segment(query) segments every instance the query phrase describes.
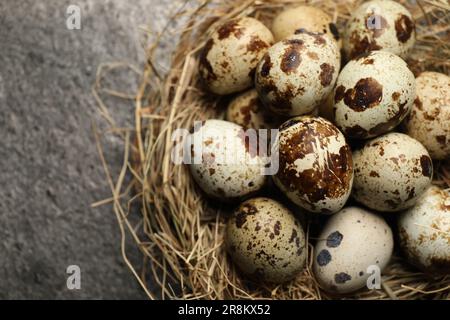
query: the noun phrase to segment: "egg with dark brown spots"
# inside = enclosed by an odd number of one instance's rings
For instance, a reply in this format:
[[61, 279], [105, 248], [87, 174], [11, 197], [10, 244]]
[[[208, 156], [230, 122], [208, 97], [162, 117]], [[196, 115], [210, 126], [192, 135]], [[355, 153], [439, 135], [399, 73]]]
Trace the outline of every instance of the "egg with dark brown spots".
[[359, 202], [372, 209], [387, 212], [393, 212], [406, 209], [414, 205], [417, 200], [426, 190], [432, 181], [433, 173], [433, 163], [427, 151], [420, 142], [402, 133], [390, 133], [369, 141], [365, 144], [363, 148], [354, 152], [353, 157], [355, 172], [353, 187], [353, 197]]
[[294, 116], [312, 113], [333, 89], [340, 67], [340, 53], [335, 41], [327, 35], [301, 31], [297, 34], [289, 37], [273, 45], [264, 56], [256, 68], [255, 85], [260, 98], [264, 104], [271, 112], [286, 116]]
[[194, 125], [193, 132], [186, 137], [184, 149], [186, 154], [184, 156], [189, 156], [189, 168], [194, 179], [206, 194], [222, 201], [232, 201], [252, 194], [262, 188], [266, 181], [264, 156], [258, 151], [258, 138], [247, 135], [243, 127], [227, 121], [211, 119]]
[[320, 9], [315, 7], [303, 5], [284, 10], [274, 18], [272, 25], [272, 31], [276, 42], [282, 40], [294, 34], [297, 30], [302, 29], [310, 32], [326, 34], [338, 42], [339, 47], [341, 47], [342, 43], [337, 27], [330, 16], [327, 13]]
[[361, 289], [367, 285], [367, 281], [374, 268], [379, 268], [381, 273], [391, 259], [393, 248], [393, 235], [391, 229], [382, 217], [359, 207], [346, 207], [329, 219], [318, 237], [314, 250], [313, 270], [315, 277], [323, 289], [332, 293], [349, 293]]
[[415, 206], [401, 214], [399, 218], [398, 224], [400, 240], [400, 244], [408, 260], [413, 264], [422, 269], [426, 273], [438, 275], [450, 275], [450, 189], [445, 190], [435, 186], [431, 186], [420, 198]]
[[348, 58], [354, 58], [362, 54], [377, 50], [387, 51], [406, 58], [414, 45], [416, 36], [414, 19], [412, 17], [410, 12], [402, 5], [396, 1], [384, 0], [366, 1], [354, 11], [347, 23], [343, 38], [343, 47]]
[[274, 115], [268, 112], [263, 106], [255, 89], [251, 89], [240, 94], [233, 99], [228, 106], [226, 114], [226, 118], [227, 120], [238, 124], [242, 126], [246, 129], [253, 129], [257, 130], [262, 129], [276, 129], [283, 122], [283, 118], [280, 116]]
[[429, 152], [432, 158], [438, 160], [442, 160], [450, 158], [450, 77], [444, 74], [435, 72], [422, 72], [416, 79], [416, 97], [411, 112], [404, 121], [405, 127], [405, 133], [421, 142]]
[[308, 211], [327, 214], [337, 212], [343, 207], [351, 192], [353, 180], [353, 168], [352, 153], [342, 133], [329, 121], [319, 117], [302, 116], [293, 118], [281, 125], [278, 138], [273, 148], [272, 155], [278, 155], [279, 170], [273, 177], [274, 182], [291, 201]]
[[273, 43], [273, 36], [270, 30], [261, 22], [253, 18], [247, 17], [243, 17], [230, 20], [220, 26], [215, 30], [207, 41], [200, 55], [199, 64], [199, 71], [204, 83], [209, 90], [215, 94], [224, 95], [241, 91], [251, 87], [253, 83], [253, 78], [256, 65], [268, 49]]
[[331, 92], [321, 103], [319, 106], [318, 111], [318, 115], [332, 122], [334, 122], [334, 92]]
[[389, 52], [376, 51], [349, 62], [342, 70], [337, 80], [334, 98], [335, 100], [334, 113], [335, 123], [343, 132], [348, 137], [364, 139], [377, 136], [392, 130], [405, 118], [410, 111], [415, 97], [415, 79], [413, 74], [408, 68], [406, 63], [399, 57]]
[[293, 279], [305, 268], [307, 253], [305, 235], [301, 225], [286, 207], [274, 200], [260, 197], [251, 199], [244, 202], [237, 208], [228, 221], [226, 229], [225, 241], [227, 249], [233, 261], [243, 273], [258, 281], [273, 283], [282, 283]]

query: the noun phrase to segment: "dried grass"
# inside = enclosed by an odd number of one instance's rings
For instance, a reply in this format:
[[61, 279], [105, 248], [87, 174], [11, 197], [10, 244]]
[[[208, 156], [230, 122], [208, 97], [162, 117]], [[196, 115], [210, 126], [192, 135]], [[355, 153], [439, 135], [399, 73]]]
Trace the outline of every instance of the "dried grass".
[[[135, 101], [135, 128], [110, 131], [124, 140], [124, 159], [121, 173], [113, 179], [103, 153], [98, 129], [96, 135], [98, 148], [112, 194], [111, 198], [100, 201], [94, 205], [112, 204], [119, 223], [122, 239], [122, 253], [126, 263], [150, 298], [175, 299], [329, 299], [337, 298], [358, 299], [450, 299], [450, 277], [433, 279], [409, 266], [399, 258], [395, 257], [383, 275], [382, 290], [364, 290], [350, 296], [338, 297], [329, 295], [320, 289], [311, 272], [313, 246], [309, 244], [309, 263], [307, 269], [293, 281], [285, 285], [273, 286], [252, 283], [239, 275], [225, 253], [223, 244], [224, 218], [229, 208], [213, 205], [204, 197], [192, 180], [185, 165], [173, 165], [170, 159], [173, 143], [170, 136], [176, 128], [190, 128], [195, 120], [202, 120], [220, 116], [223, 99], [210, 96], [202, 90], [198, 80], [197, 65], [197, 55], [204, 43], [210, 28], [232, 17], [250, 15], [256, 17], [266, 23], [281, 9], [293, 4], [297, 5], [303, 1], [282, 1], [235, 0], [231, 1], [205, 1], [186, 7], [174, 14], [168, 21], [178, 20], [182, 16], [188, 20], [185, 28], [172, 30], [168, 27], [158, 34], [152, 34], [154, 41], [147, 51], [149, 61], [141, 74], [142, 81], [137, 94], [124, 94], [103, 88], [100, 81], [95, 84], [93, 92], [100, 106], [100, 111], [112, 128], [116, 127], [112, 116], [100, 98], [99, 91]], [[423, 0], [414, 5], [402, 1], [411, 11], [417, 22], [417, 42], [409, 63], [414, 71], [433, 70], [449, 74], [450, 64], [450, 7], [447, 1]], [[362, 1], [338, 1], [316, 0], [308, 3], [318, 6], [333, 16], [341, 30], [352, 9]], [[173, 55], [170, 70], [165, 74], [156, 68], [155, 58], [160, 43], [164, 37], [172, 37], [176, 34], [180, 36], [179, 43]], [[143, 267], [138, 270], [127, 259], [125, 237], [131, 237], [140, 250], [144, 258]], [[450, 187], [450, 163], [439, 163], [435, 184]], [[110, 69], [124, 66], [119, 64], [103, 66], [99, 70], [98, 78], [107, 77]], [[132, 175], [132, 184], [124, 184], [126, 175]], [[156, 284], [157, 290], [150, 291], [149, 280]], [[131, 217], [140, 222], [133, 226]], [[137, 205], [138, 209], [130, 210]]]

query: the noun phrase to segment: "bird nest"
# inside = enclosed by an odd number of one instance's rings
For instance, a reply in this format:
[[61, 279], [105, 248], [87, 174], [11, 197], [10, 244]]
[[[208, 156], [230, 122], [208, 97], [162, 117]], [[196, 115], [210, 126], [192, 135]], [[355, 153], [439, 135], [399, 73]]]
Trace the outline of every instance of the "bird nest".
[[[190, 128], [195, 121], [223, 117], [224, 107], [230, 98], [214, 96], [206, 92], [199, 81], [198, 58], [210, 30], [230, 18], [244, 16], [254, 17], [268, 25], [275, 14], [288, 7], [305, 3], [303, 1], [268, 0], [229, 0], [223, 1], [204, 1], [184, 6], [168, 18], [168, 24], [160, 33], [152, 34], [153, 43], [146, 50], [148, 59], [144, 70], [132, 69], [141, 75], [142, 81], [136, 94], [124, 95], [105, 89], [100, 80], [94, 85], [94, 93], [98, 100], [101, 112], [112, 125], [114, 117], [100, 98], [101, 91], [135, 101], [135, 127], [105, 131], [120, 137], [124, 144], [124, 158], [122, 170], [116, 175], [111, 174], [100, 141], [98, 145], [113, 196], [96, 204], [112, 203], [118, 220], [122, 238], [122, 253], [127, 265], [150, 298], [219, 299], [450, 299], [450, 276], [433, 278], [408, 265], [396, 249], [391, 262], [383, 272], [381, 289], [375, 290], [364, 289], [353, 294], [344, 296], [333, 296], [322, 290], [311, 272], [314, 237], [314, 217], [307, 218], [303, 224], [309, 241], [307, 267], [293, 281], [280, 285], [270, 285], [252, 282], [240, 273], [231, 262], [223, 243], [226, 218], [233, 206], [214, 203], [206, 198], [191, 178], [188, 166], [175, 164], [170, 160], [174, 144], [171, 134], [178, 128]], [[414, 1], [399, 1], [409, 9], [416, 21], [417, 39], [414, 49], [407, 62], [416, 75], [425, 70], [450, 74], [450, 7], [447, 1], [418, 0]], [[338, 1], [316, 0], [307, 3], [325, 10], [333, 19], [341, 31], [351, 13], [362, 1]], [[161, 45], [166, 38], [179, 39], [172, 56], [169, 70], [164, 73], [156, 67]], [[434, 183], [446, 187], [450, 186], [450, 161], [435, 163]], [[126, 242], [130, 240], [136, 245], [143, 257], [142, 263], [132, 263], [128, 258]], [[185, 21], [184, 27], [172, 26], [176, 21]], [[110, 76], [101, 70], [98, 78]]]

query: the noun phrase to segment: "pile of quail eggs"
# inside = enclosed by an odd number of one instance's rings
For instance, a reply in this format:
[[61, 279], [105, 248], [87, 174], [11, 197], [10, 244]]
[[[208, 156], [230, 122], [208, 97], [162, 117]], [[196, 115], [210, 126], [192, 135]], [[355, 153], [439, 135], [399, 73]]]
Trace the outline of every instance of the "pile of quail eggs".
[[[190, 135], [192, 139], [201, 139], [200, 147], [191, 148], [191, 153], [202, 160], [189, 166], [193, 178], [208, 197], [238, 207], [227, 221], [225, 244], [232, 261], [246, 278], [269, 283], [284, 283], [295, 278], [306, 268], [308, 241], [314, 246], [312, 271], [322, 289], [331, 293], [350, 293], [364, 288], [373, 265], [382, 271], [391, 259], [395, 239], [400, 247], [406, 260], [426, 273], [437, 276], [450, 274], [450, 191], [431, 185], [433, 177], [433, 161], [450, 159], [450, 76], [435, 72], [423, 72], [416, 79], [405, 61], [415, 42], [415, 23], [409, 11], [399, 3], [388, 0], [367, 1], [354, 11], [341, 35], [329, 15], [318, 8], [302, 6], [285, 10], [273, 19], [271, 29], [252, 17], [234, 18], [217, 27], [207, 40], [199, 58], [199, 74], [206, 89], [213, 94], [231, 96], [225, 120], [215, 119], [207, 120]], [[243, 132], [248, 129], [279, 129], [272, 151], [278, 154], [278, 170], [271, 176], [262, 174], [266, 161], [258, 152], [258, 146], [249, 145]], [[301, 220], [302, 215], [321, 223], [317, 236], [307, 239]], [[233, 154], [233, 161], [218, 161], [229, 155]]]

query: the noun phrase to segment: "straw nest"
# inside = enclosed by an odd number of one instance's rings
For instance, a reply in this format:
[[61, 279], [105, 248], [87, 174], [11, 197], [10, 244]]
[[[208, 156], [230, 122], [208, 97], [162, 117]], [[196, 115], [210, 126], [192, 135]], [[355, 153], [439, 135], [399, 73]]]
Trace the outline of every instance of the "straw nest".
[[[99, 103], [101, 112], [112, 126], [113, 118], [100, 97], [102, 92], [133, 100], [135, 104], [135, 127], [123, 130], [111, 130], [123, 140], [125, 153], [122, 171], [114, 179], [110, 172], [99, 139], [98, 146], [113, 196], [95, 205], [112, 202], [118, 220], [122, 238], [122, 252], [126, 263], [150, 298], [217, 299], [328, 299], [339, 298], [364, 299], [450, 299], [450, 277], [431, 278], [408, 265], [397, 252], [384, 273], [380, 290], [363, 290], [352, 295], [340, 297], [332, 296], [321, 290], [311, 272], [313, 246], [309, 244], [308, 267], [293, 281], [283, 285], [269, 286], [250, 282], [235, 269], [224, 249], [223, 238], [226, 215], [234, 208], [210, 203], [191, 179], [187, 166], [173, 164], [170, 158], [174, 144], [171, 139], [172, 132], [178, 128], [190, 128], [195, 121], [221, 117], [227, 99], [209, 95], [201, 87], [198, 74], [198, 54], [210, 30], [227, 19], [238, 16], [253, 16], [267, 24], [281, 9], [304, 2], [280, 0], [229, 0], [223, 1], [205, 1], [182, 7], [168, 19], [169, 23], [160, 33], [152, 35], [153, 42], [147, 51], [148, 59], [144, 70], [133, 69], [142, 79], [138, 92], [130, 96], [106, 89], [99, 79], [94, 87], [94, 93]], [[447, 1], [418, 0], [414, 1], [400, 1], [410, 10], [417, 23], [417, 42], [408, 63], [415, 74], [428, 70], [450, 74], [450, 7]], [[336, 1], [319, 0], [307, 2], [329, 13], [341, 30], [352, 11], [361, 1]], [[164, 74], [154, 66], [162, 39], [179, 35], [179, 41], [173, 54], [169, 71]], [[450, 166], [448, 162], [435, 163], [436, 173], [434, 183], [446, 187], [450, 187]], [[132, 240], [143, 254], [143, 264], [134, 265], [128, 260], [125, 244], [128, 239]], [[182, 28], [170, 29], [171, 22], [181, 20], [187, 22]], [[312, 219], [303, 224], [312, 243], [311, 231]], [[108, 77], [103, 68], [99, 72], [98, 79]], [[109, 65], [107, 71], [121, 66]]]

